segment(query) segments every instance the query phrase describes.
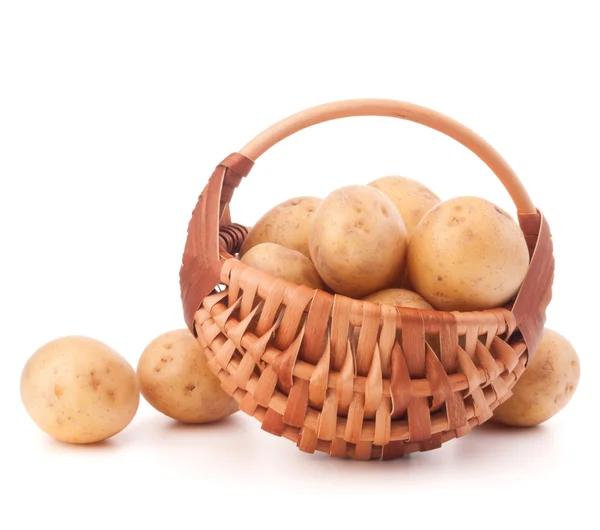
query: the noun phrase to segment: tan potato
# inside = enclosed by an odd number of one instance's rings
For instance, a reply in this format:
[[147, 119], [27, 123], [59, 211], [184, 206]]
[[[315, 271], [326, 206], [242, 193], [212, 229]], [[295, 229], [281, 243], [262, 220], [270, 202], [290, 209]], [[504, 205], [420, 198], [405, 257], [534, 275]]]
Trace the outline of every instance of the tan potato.
[[142, 394], [151, 406], [169, 417], [185, 423], [207, 423], [222, 419], [238, 410], [237, 402], [221, 389], [219, 378], [210, 371], [202, 347], [187, 329], [181, 329], [162, 334], [151, 342], [146, 348], [139, 359], [137, 370]]
[[139, 403], [139, 386], [135, 372], [123, 357], [108, 346], [91, 338], [79, 336], [68, 336], [51, 341], [36, 351], [26, 364], [22, 373], [20, 386], [21, 398], [29, 415], [42, 430], [56, 439], [65, 442], [83, 444], [101, 441], [118, 433], [128, 425], [136, 414]]
[[341, 188], [333, 192], [323, 200], [315, 213], [309, 236], [309, 246], [312, 259], [319, 274], [326, 284], [339, 294], [359, 298], [392, 285], [400, 281], [405, 258], [407, 240], [406, 231], [402, 218], [390, 199], [381, 192], [369, 186], [354, 185]]
[[322, 199], [314, 197], [296, 197], [277, 205], [262, 216], [250, 230], [241, 247], [240, 256], [244, 255], [252, 248], [259, 244], [268, 242], [278, 244], [290, 249], [298, 251], [310, 258], [308, 243], [308, 235], [311, 222], [315, 211]]
[[494, 410], [493, 421], [508, 425], [524, 427], [534, 426], [546, 421], [555, 415], [567, 405], [577, 388], [580, 377], [580, 365], [578, 355], [569, 341], [558, 333], [549, 329], [545, 329], [539, 346], [531, 362], [513, 389], [513, 396]]
[[325, 286], [313, 264], [306, 256], [299, 252], [273, 243], [262, 243], [252, 248], [239, 260], [252, 267], [272, 275], [300, 285], [305, 285], [312, 288], [324, 290]]
[[507, 213], [490, 202], [477, 197], [459, 197], [440, 203], [429, 211], [418, 225], [409, 243], [408, 258], [408, 276], [413, 287], [420, 294], [436, 309], [468, 311], [500, 307], [511, 299], [518, 291], [527, 273], [529, 262], [529, 253], [524, 237], [519, 227]]
[[379, 190], [390, 198], [400, 213], [403, 219], [409, 240], [417, 225], [424, 215], [433, 207], [440, 202], [440, 198], [422, 183], [409, 178], [398, 176], [386, 176], [378, 179], [368, 184]]
[[365, 301], [391, 305], [400, 307], [404, 307], [420, 309], [433, 309], [433, 307], [424, 299], [418, 294], [406, 289], [390, 288], [392, 289], [385, 289], [374, 293], [362, 299]]

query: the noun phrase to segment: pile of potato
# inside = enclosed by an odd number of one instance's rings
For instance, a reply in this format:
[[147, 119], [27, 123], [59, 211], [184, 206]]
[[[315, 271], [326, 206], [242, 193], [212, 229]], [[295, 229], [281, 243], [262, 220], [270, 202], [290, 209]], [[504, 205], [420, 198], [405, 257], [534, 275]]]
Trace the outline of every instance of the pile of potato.
[[[240, 251], [241, 262], [288, 281], [371, 302], [431, 310], [479, 310], [501, 306], [515, 296], [528, 270], [528, 249], [519, 227], [504, 210], [478, 197], [459, 197], [443, 202], [430, 190], [412, 179], [386, 176], [365, 186], [349, 186], [337, 189], [323, 200], [312, 197], [298, 197], [278, 205], [264, 215], [250, 231]], [[21, 399], [32, 420], [46, 433], [59, 440], [72, 443], [92, 443], [114, 436], [130, 424], [138, 409], [140, 392], [155, 409], [183, 423], [206, 423], [223, 418], [239, 410], [236, 402], [221, 389], [219, 379], [208, 370], [206, 357], [197, 340], [186, 330], [176, 330], [159, 336], [149, 344], [140, 357], [136, 372], [113, 348], [88, 337], [74, 336], [59, 338], [41, 347], [27, 362], [21, 376]], [[546, 329], [535, 358], [514, 388], [514, 396], [498, 408], [493, 419], [509, 425], [527, 426], [540, 424], [559, 412], [570, 400], [579, 382], [579, 359], [571, 344], [559, 334]]]
[[479, 197], [459, 197], [441, 202], [438, 196], [422, 184], [409, 178], [391, 176], [378, 179], [365, 186], [353, 185], [335, 190], [323, 200], [313, 197], [297, 197], [276, 206], [265, 214], [250, 231], [240, 251], [241, 261], [255, 268], [292, 282], [363, 300], [428, 309], [469, 311], [500, 307], [516, 295], [528, 269], [529, 255], [524, 236], [517, 224], [503, 209]]
[[[240, 251], [240, 260], [250, 266], [291, 282], [366, 301], [403, 307], [452, 311], [472, 311], [501, 307], [515, 297], [526, 275], [529, 264], [529, 252], [522, 232], [511, 216], [495, 204], [478, 197], [458, 197], [442, 202], [438, 196], [421, 183], [405, 177], [387, 176], [364, 185], [347, 186], [335, 190], [323, 200], [313, 197], [297, 197], [277, 205], [262, 216], [250, 231]], [[533, 361], [515, 387], [513, 397], [498, 408], [494, 416], [495, 422], [521, 426], [537, 425], [552, 417], [568, 403], [577, 387], [580, 375], [579, 360], [572, 344], [556, 332], [546, 329]]]

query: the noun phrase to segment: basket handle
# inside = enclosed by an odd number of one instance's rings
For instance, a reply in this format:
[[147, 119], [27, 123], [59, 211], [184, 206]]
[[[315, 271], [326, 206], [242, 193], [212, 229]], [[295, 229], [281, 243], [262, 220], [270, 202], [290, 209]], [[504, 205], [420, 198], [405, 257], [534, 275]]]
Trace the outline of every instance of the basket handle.
[[217, 166], [200, 197], [189, 224], [187, 240], [180, 275], [180, 281], [185, 320], [189, 328], [194, 332], [194, 315], [205, 297], [220, 283], [220, 272], [222, 264], [235, 250], [239, 238], [224, 237], [218, 233], [229, 221], [228, 206], [234, 190], [260, 156], [280, 141], [297, 132], [313, 125], [341, 118], [361, 116], [380, 116], [400, 118], [422, 124], [445, 134], [468, 148], [484, 162], [496, 175], [505, 187], [520, 214], [537, 215], [537, 211], [523, 185], [513, 170], [495, 149], [472, 130], [449, 117], [425, 107], [401, 101], [382, 99], [356, 99], [323, 104], [297, 113], [271, 126], [253, 139], [237, 153], [232, 154]]
[[536, 210], [526, 190], [516, 174], [500, 154], [488, 143], [473, 131], [455, 120], [431, 109], [410, 103], [400, 101], [383, 99], [354, 99], [324, 104], [297, 113], [277, 123], [265, 130], [240, 150], [239, 152], [255, 162], [266, 151], [285, 138], [301, 130], [320, 123], [341, 118], [363, 116], [379, 116], [399, 118], [421, 124], [445, 134], [468, 148], [476, 155], [495, 173], [510, 195], [519, 213], [536, 213]]

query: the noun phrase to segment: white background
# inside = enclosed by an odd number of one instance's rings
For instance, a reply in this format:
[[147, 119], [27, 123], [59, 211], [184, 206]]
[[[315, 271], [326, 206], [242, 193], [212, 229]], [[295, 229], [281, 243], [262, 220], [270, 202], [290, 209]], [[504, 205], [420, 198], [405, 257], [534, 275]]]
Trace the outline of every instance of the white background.
[[[600, 39], [592, 2], [260, 2], [34, 2], [14, 0], [0, 2], [0, 404], [0, 528], [216, 528], [394, 528], [519, 528], [549, 524], [572, 528], [599, 528], [595, 506], [597, 483], [598, 338], [597, 199], [600, 83], [598, 79]], [[131, 426], [107, 443], [89, 447], [63, 446], [40, 432], [28, 418], [19, 399], [19, 374], [27, 358], [43, 343], [66, 334], [86, 334], [112, 345], [134, 365], [145, 345], [159, 333], [183, 326], [177, 274], [188, 220], [197, 196], [215, 165], [270, 124], [310, 105], [353, 97], [382, 97], [405, 100], [434, 108], [467, 124], [494, 145], [515, 168], [552, 227], [557, 265], [554, 295], [546, 323], [572, 340], [582, 359], [582, 382], [568, 409], [538, 429], [512, 431], [485, 426], [437, 451], [387, 463], [355, 463], [300, 453], [291, 443], [262, 432], [256, 422], [239, 414], [215, 426], [193, 428], [176, 425], [143, 403]], [[337, 187], [397, 172], [423, 181], [444, 198], [467, 194], [484, 196], [515, 213], [507, 195], [491, 172], [461, 145], [417, 125], [381, 118], [362, 118], [323, 125], [292, 137], [267, 153], [238, 191], [231, 206], [235, 221], [250, 224], [275, 203], [298, 194], [324, 195]]]

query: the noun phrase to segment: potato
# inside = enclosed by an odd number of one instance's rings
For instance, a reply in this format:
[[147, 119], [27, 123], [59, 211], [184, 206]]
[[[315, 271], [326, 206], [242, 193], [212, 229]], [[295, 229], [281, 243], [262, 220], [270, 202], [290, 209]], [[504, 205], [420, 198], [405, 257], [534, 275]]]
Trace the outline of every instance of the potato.
[[242, 245], [240, 252], [241, 257], [258, 244], [268, 242], [278, 244], [290, 249], [298, 251], [309, 258], [308, 237], [310, 225], [315, 211], [322, 199], [314, 197], [296, 197], [277, 205], [262, 216], [249, 232]]
[[334, 191], [322, 201], [314, 216], [309, 235], [309, 245], [311, 257], [319, 274], [326, 284], [339, 294], [359, 298], [400, 282], [405, 259], [407, 239], [405, 227], [401, 216], [391, 200], [381, 192], [372, 187], [356, 185], [344, 187]]
[[569, 341], [558, 333], [549, 329], [545, 329], [541, 341], [532, 361], [513, 388], [513, 396], [494, 410], [493, 421], [508, 425], [524, 427], [535, 426], [548, 420], [565, 407], [572, 397], [578, 385], [580, 377], [580, 365], [578, 355]]
[[319, 276], [312, 262], [304, 255], [297, 251], [289, 249], [277, 244], [271, 243], [262, 243], [250, 249], [241, 259], [242, 262], [252, 267], [272, 275], [300, 285], [305, 285], [312, 288], [319, 289], [324, 289], [325, 285]]
[[438, 204], [426, 214], [415, 230], [409, 244], [408, 255], [408, 276], [414, 289], [436, 309], [468, 311], [500, 307], [516, 295], [526, 275], [529, 264], [529, 254], [525, 239], [519, 227], [507, 213], [490, 202], [477, 197], [459, 197]]
[[101, 441], [119, 433], [131, 422], [137, 411], [139, 403], [139, 386], [135, 372], [123, 357], [108, 346], [91, 338], [80, 336], [68, 336], [51, 341], [37, 350], [27, 362], [22, 373], [20, 387], [21, 398], [28, 413], [39, 428], [56, 439], [65, 442], [83, 444]]
[[440, 202], [440, 198], [424, 185], [417, 181], [405, 177], [397, 176], [386, 176], [378, 179], [368, 184], [379, 190], [390, 198], [400, 213], [403, 219], [409, 239], [420, 220], [431, 208]]
[[143, 352], [139, 360], [137, 370], [142, 394], [149, 404], [162, 413], [183, 423], [206, 423], [216, 421], [234, 413], [238, 410], [237, 402], [220, 388], [220, 380], [209, 370], [202, 347], [188, 329], [181, 329], [162, 334], [151, 342]]
[[391, 305], [395, 306], [422, 309], [433, 309], [433, 307], [417, 293], [404, 289], [391, 288], [393, 289], [387, 289], [376, 292], [362, 299], [365, 301]]

